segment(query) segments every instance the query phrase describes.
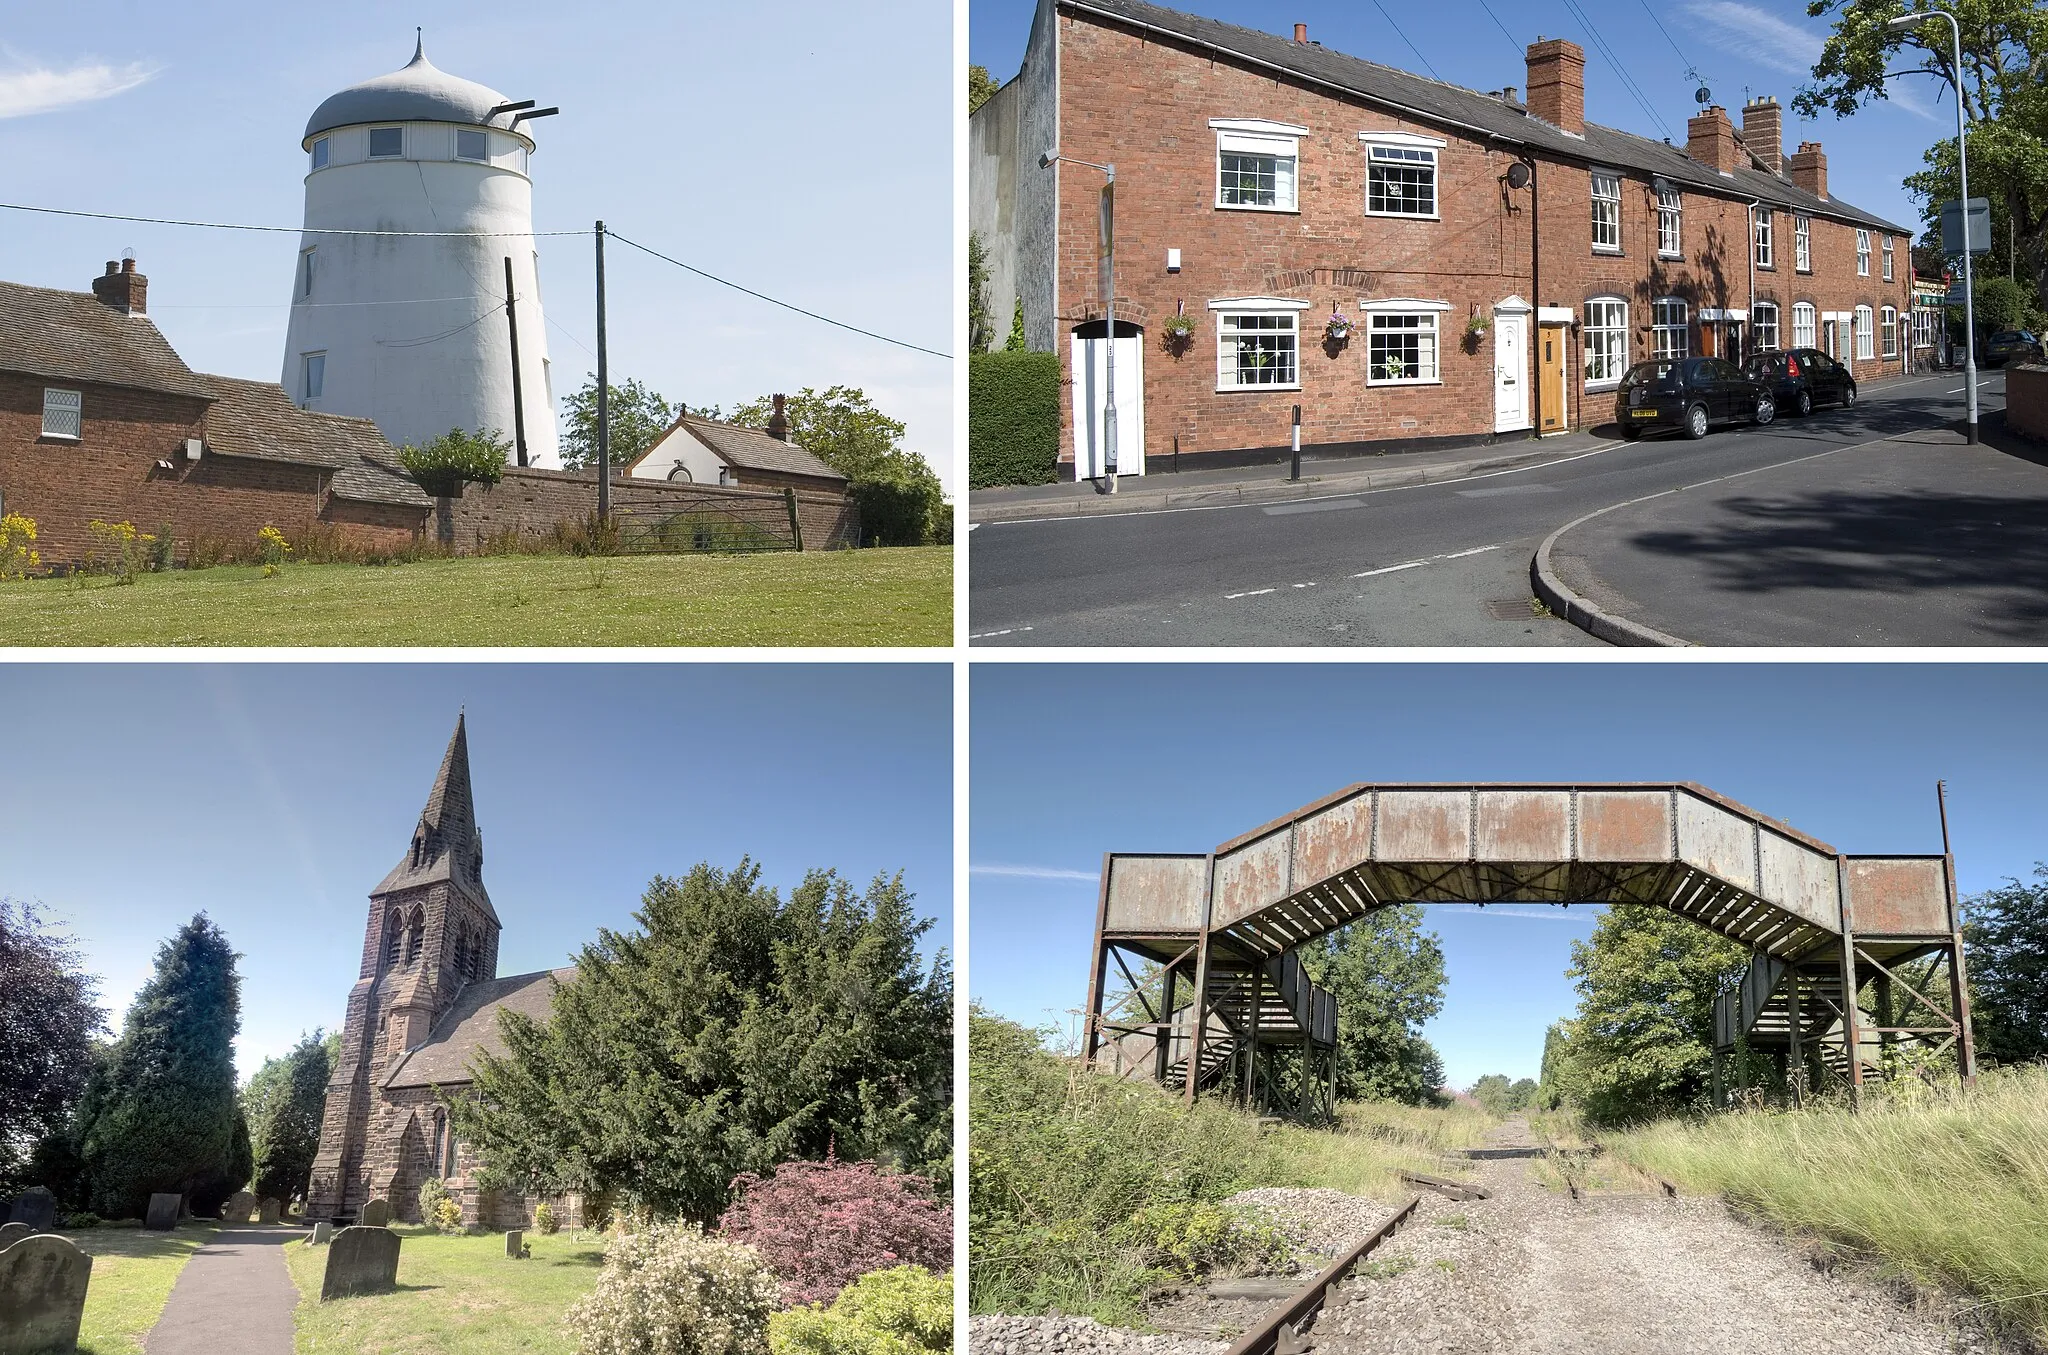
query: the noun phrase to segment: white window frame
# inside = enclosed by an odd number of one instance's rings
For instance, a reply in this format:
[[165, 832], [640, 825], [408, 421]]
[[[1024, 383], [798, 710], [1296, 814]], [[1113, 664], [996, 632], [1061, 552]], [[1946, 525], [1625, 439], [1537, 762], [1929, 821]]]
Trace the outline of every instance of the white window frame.
[[311, 170], [318, 170], [326, 167], [330, 161], [331, 155], [330, 138], [323, 136], [313, 140], [309, 153]]
[[[1412, 220], [1441, 220], [1441, 150], [1448, 145], [1447, 140], [1412, 133], [1379, 131], [1360, 131], [1358, 138], [1365, 151], [1365, 215], [1372, 217]], [[1400, 151], [1407, 157], [1426, 154], [1431, 186], [1431, 211], [1427, 213], [1374, 210], [1371, 206], [1374, 153], [1382, 149]], [[1419, 168], [1421, 162], [1410, 159], [1408, 163]]]
[[1658, 254], [1660, 258], [1674, 259], [1683, 257], [1682, 236], [1682, 192], [1673, 186], [1659, 182], [1657, 186]]
[[[1361, 300], [1360, 309], [1366, 316], [1367, 387], [1442, 385], [1442, 316], [1451, 310], [1450, 302], [1412, 298]], [[1413, 330], [1419, 335], [1427, 335], [1431, 346], [1430, 375], [1374, 378], [1372, 374], [1372, 337], [1381, 320], [1392, 318], [1427, 320], [1427, 325], [1416, 325]]]
[[[405, 128], [401, 126], [370, 127], [368, 134], [368, 147], [366, 158], [393, 159], [405, 159]], [[375, 149], [376, 137], [378, 132], [394, 132], [398, 134], [399, 149], [394, 153], [379, 154]]]
[[[488, 163], [490, 159], [489, 133], [480, 129], [466, 129], [458, 128], [455, 134], [455, 159], [477, 163]], [[462, 153], [463, 138], [473, 136], [481, 139], [482, 147], [481, 153], [473, 157]]]
[[[1753, 346], [1759, 351], [1782, 351], [1781, 311], [1777, 303], [1769, 301], [1753, 301], [1750, 308], [1750, 328]], [[1771, 341], [1766, 345], [1761, 339], [1767, 330]], [[1767, 324], [1763, 317], [1767, 313], [1769, 317]]]
[[[1623, 253], [1622, 234], [1622, 177], [1619, 171], [1595, 168], [1590, 171], [1590, 219], [1592, 251], [1597, 254], [1619, 255]], [[1602, 203], [1612, 203], [1613, 242], [1609, 244], [1601, 241], [1601, 207]], [[1611, 195], [1602, 195], [1601, 188], [1603, 179], [1610, 182], [1613, 188]]]
[[1802, 273], [1811, 273], [1811, 217], [1804, 214], [1796, 214], [1794, 218], [1795, 234], [1795, 270]]
[[1817, 307], [1808, 302], [1798, 302], [1793, 305], [1793, 348], [1813, 349], [1818, 347], [1819, 328]]
[[1898, 313], [1895, 307], [1887, 305], [1881, 308], [1880, 314], [1882, 357], [1887, 360], [1895, 359], [1899, 356], [1898, 333]]
[[[1215, 317], [1217, 337], [1216, 393], [1261, 392], [1300, 390], [1302, 314], [1310, 308], [1310, 301], [1289, 298], [1267, 297], [1241, 297], [1211, 300], [1207, 306]], [[1290, 383], [1241, 383], [1237, 381], [1235, 336], [1226, 332], [1226, 324], [1236, 316], [1268, 316], [1286, 315], [1293, 324], [1294, 352], [1294, 381]]]
[[[1213, 174], [1214, 204], [1217, 210], [1299, 214], [1299, 142], [1310, 135], [1309, 128], [1262, 119], [1211, 118], [1208, 123], [1216, 135], [1217, 143]], [[1283, 205], [1279, 200], [1279, 172], [1276, 164], [1276, 202], [1272, 205], [1226, 202], [1223, 193], [1221, 159], [1224, 153], [1266, 155], [1289, 162], [1291, 166], [1287, 174], [1287, 202]]]
[[1752, 210], [1752, 229], [1753, 257], [1756, 268], [1775, 269], [1774, 236], [1774, 214], [1766, 207]]
[[40, 437], [46, 439], [74, 442], [82, 441], [83, 417], [81, 390], [47, 387], [43, 391], [43, 411]]
[[[1654, 299], [1651, 304], [1651, 357], [1656, 360], [1683, 360], [1690, 357], [1690, 333], [1691, 313], [1689, 304], [1683, 298], [1667, 296]], [[1670, 351], [1664, 342], [1664, 337], [1675, 333], [1678, 341], [1676, 351]], [[1678, 320], [1674, 322], [1666, 318], [1672, 306], [1678, 307]]]
[[[326, 354], [325, 349], [301, 353], [301, 383], [302, 399], [307, 405], [324, 397], [324, 365]], [[317, 382], [315, 378], [316, 371], [318, 376]]]
[[1894, 244], [1893, 237], [1887, 235], [1882, 238], [1881, 250], [1882, 266], [1882, 281], [1889, 283], [1894, 281]]
[[[1630, 336], [1627, 299], [1616, 295], [1588, 297], [1584, 306], [1582, 370], [1586, 375], [1584, 388], [1589, 392], [1608, 390], [1618, 387], [1630, 364]], [[1595, 353], [1593, 342], [1595, 335], [1606, 336], [1616, 349], [1614, 353]], [[1616, 359], [1612, 377], [1593, 376], [1602, 359]], [[1619, 307], [1619, 324], [1595, 324], [1596, 316], [1605, 318], [1608, 307]]]
[[1868, 277], [1870, 272], [1871, 251], [1870, 242], [1870, 232], [1866, 229], [1856, 229], [1857, 277]]
[[1875, 360], [1874, 311], [1868, 305], [1859, 305], [1853, 308], [1854, 350], [1856, 361]]
[[1916, 307], [1912, 313], [1913, 324], [1912, 345], [1915, 349], [1935, 346], [1935, 311], [1926, 307]]

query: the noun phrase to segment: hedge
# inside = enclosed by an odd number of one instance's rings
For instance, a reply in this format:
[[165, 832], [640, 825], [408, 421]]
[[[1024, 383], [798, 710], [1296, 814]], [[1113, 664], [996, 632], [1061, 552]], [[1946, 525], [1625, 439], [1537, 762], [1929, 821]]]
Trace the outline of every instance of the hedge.
[[970, 355], [969, 408], [970, 487], [977, 489], [997, 486], [1052, 483], [1057, 477], [1061, 370], [1058, 356], [1052, 353], [1004, 351]]

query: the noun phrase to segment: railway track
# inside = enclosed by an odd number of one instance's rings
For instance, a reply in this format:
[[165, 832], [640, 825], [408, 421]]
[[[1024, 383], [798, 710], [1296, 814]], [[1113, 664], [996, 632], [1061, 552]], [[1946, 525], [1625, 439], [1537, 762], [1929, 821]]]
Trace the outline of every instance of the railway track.
[[1299, 1355], [1308, 1348], [1303, 1335], [1328, 1304], [1332, 1293], [1348, 1279], [1354, 1267], [1394, 1233], [1417, 1209], [1421, 1197], [1412, 1195], [1367, 1237], [1340, 1255], [1291, 1298], [1273, 1308], [1232, 1345], [1226, 1355]]

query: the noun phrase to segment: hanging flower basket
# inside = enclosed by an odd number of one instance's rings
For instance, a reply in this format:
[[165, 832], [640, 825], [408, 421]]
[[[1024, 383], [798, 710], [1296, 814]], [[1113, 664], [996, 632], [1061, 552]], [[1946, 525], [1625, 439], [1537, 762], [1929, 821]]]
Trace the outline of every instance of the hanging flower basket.
[[1161, 325], [1162, 344], [1167, 351], [1177, 356], [1186, 350], [1192, 339], [1195, 327], [1194, 320], [1184, 313], [1177, 313], [1166, 318]]
[[1356, 321], [1333, 309], [1325, 324], [1325, 340], [1330, 343], [1340, 345], [1346, 343], [1352, 338], [1356, 328]]
[[1468, 319], [1466, 327], [1467, 334], [1475, 336], [1483, 336], [1490, 327], [1491, 323], [1490, 318], [1483, 315], [1475, 314]]

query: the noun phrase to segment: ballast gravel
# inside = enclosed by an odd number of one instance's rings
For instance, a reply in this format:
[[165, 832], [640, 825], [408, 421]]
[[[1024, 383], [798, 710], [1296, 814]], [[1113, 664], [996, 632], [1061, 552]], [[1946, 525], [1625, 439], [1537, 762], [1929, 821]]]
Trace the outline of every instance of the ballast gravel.
[[1269, 1222], [1298, 1247], [1329, 1258], [1373, 1232], [1392, 1211], [1380, 1202], [1329, 1189], [1267, 1187], [1244, 1190], [1223, 1201], [1224, 1205]]
[[983, 1315], [969, 1318], [969, 1349], [972, 1355], [1063, 1355], [1068, 1352], [1116, 1352], [1120, 1355], [1216, 1355], [1228, 1349], [1228, 1343], [1175, 1335], [1148, 1335], [1105, 1326], [1091, 1318], [1055, 1314], [1029, 1317]]

